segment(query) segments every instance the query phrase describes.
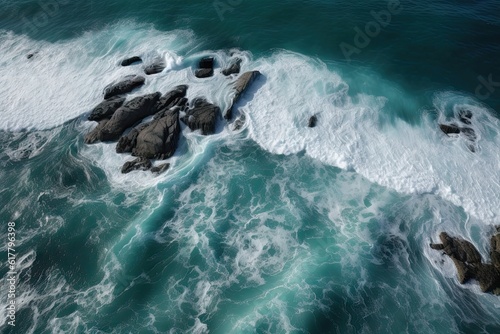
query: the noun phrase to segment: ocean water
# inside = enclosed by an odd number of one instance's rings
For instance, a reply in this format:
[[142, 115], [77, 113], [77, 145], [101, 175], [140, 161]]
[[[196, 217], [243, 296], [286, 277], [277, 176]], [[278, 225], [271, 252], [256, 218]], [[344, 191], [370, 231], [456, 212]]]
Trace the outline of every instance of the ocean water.
[[[500, 221], [500, 3], [496, 1], [294, 1], [227, 0], [207, 1], [128, 1], [4, 0], [0, 1], [0, 247], [2, 255], [0, 332], [6, 333], [500, 333], [500, 298], [482, 293], [474, 282], [460, 286], [452, 261], [427, 246], [443, 231], [472, 240], [485, 260], [489, 258], [489, 238]], [[91, 109], [101, 101], [104, 86], [126, 75], [143, 73], [143, 66], [119, 67], [120, 60], [137, 54], [147, 61], [162, 56], [168, 67], [160, 74], [147, 77], [146, 85], [128, 98], [188, 83], [188, 98], [203, 96], [225, 110], [231, 102], [231, 80], [217, 73], [236, 55], [243, 59], [242, 71], [259, 70], [262, 74], [237, 105], [236, 117], [246, 115], [246, 125], [237, 131], [221, 117], [215, 134], [207, 137], [183, 127], [183, 135], [169, 171], [159, 177], [145, 171], [121, 175], [120, 168], [131, 156], [117, 155], [113, 144], [84, 145], [83, 137], [95, 124], [86, 120]], [[15, 223], [16, 308], [15, 327], [8, 324], [8, 222]], [[462, 109], [471, 110], [476, 140], [442, 134], [437, 124], [455, 121]], [[199, 59], [208, 54], [216, 58], [216, 76], [201, 80], [192, 75]], [[318, 127], [307, 128], [310, 116], [317, 115]]]

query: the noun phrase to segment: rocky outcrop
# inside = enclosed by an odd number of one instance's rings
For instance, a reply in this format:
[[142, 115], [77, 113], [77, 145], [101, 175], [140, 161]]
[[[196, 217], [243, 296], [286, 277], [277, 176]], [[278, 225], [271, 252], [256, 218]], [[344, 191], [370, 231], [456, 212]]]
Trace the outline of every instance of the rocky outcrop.
[[472, 123], [472, 119], [473, 115], [471, 111], [467, 109], [460, 109], [457, 116], [460, 124], [453, 123], [449, 124], [439, 124], [440, 129], [447, 135], [454, 134], [458, 135], [459, 134], [465, 138], [467, 142], [467, 146], [471, 152], [476, 152], [476, 142], [477, 136], [474, 129], [471, 127]]
[[318, 116], [314, 115], [309, 119], [308, 126], [310, 128], [314, 128], [317, 124], [317, 117]]
[[109, 119], [104, 119], [99, 121], [98, 125], [85, 136], [84, 142], [87, 144], [93, 144], [100, 141], [100, 134], [102, 130], [106, 125], [109, 121]]
[[138, 158], [134, 160], [126, 162], [123, 166], [121, 172], [124, 174], [126, 174], [136, 170], [140, 170], [145, 171], [149, 170], [151, 168], [152, 164], [150, 160], [145, 158]]
[[253, 81], [260, 75], [260, 71], [249, 71], [251, 72], [246, 72], [241, 75], [236, 81], [233, 87], [234, 94], [231, 105], [226, 112], [224, 116], [225, 119], [232, 119], [234, 105], [238, 102], [242, 95]]
[[105, 88], [104, 93], [104, 99], [108, 99], [115, 96], [125, 94], [130, 92], [136, 88], [142, 86], [145, 82], [145, 78], [141, 76], [131, 75], [133, 76], [128, 76], [123, 79], [120, 83], [112, 84]]
[[493, 236], [491, 240], [491, 248], [490, 253], [492, 264], [484, 264], [479, 253], [473, 244], [468, 241], [455, 237], [450, 236], [444, 231], [440, 235], [441, 244], [430, 244], [431, 249], [441, 250], [452, 259], [457, 270], [458, 279], [461, 284], [465, 284], [471, 279], [477, 280], [483, 292], [491, 292], [500, 296], [500, 257], [499, 249], [500, 233]]
[[[180, 85], [163, 95], [155, 105], [156, 111], [158, 113], [163, 111], [167, 111], [175, 106], [182, 106], [187, 103], [187, 99], [185, 99], [186, 94], [188, 87], [187, 85]], [[155, 118], [159, 118], [156, 116], [155, 114]]]
[[107, 100], [105, 100], [102, 102], [92, 110], [88, 118], [89, 121], [99, 121], [103, 119], [107, 119], [111, 118], [114, 113], [118, 108], [122, 106], [126, 99], [121, 97], [114, 97]]
[[159, 59], [160, 60], [157, 60], [153, 63], [145, 67], [144, 71], [147, 75], [151, 75], [159, 73], [163, 71], [166, 67], [165, 63], [163, 60]]
[[232, 74], [236, 74], [240, 73], [242, 60], [241, 58], [235, 58], [229, 63], [228, 67], [223, 70], [222, 73], [223, 75], [228, 76]]
[[214, 72], [214, 58], [212, 57], [205, 57], [200, 60], [199, 64], [199, 68], [195, 72], [195, 76], [198, 78], [205, 78], [213, 76]]
[[124, 67], [139, 63], [143, 62], [141, 58], [137, 56], [133, 56], [133, 57], [125, 59], [121, 62], [121, 66], [125, 66]]
[[148, 126], [148, 124], [139, 124], [139, 125], [135, 127], [127, 134], [122, 136], [119, 140], [116, 146], [116, 152], [119, 153], [131, 153], [132, 151], [135, 147], [137, 143], [137, 138], [139, 134], [144, 128]]
[[100, 132], [99, 137], [101, 141], [110, 141], [117, 140], [123, 133], [126, 129], [132, 126], [146, 117], [153, 115], [156, 111], [154, 107], [161, 95], [158, 91], [157, 93], [150, 94], [134, 98], [118, 109], [113, 115]]
[[162, 117], [152, 121], [143, 129], [142, 129], [137, 137], [137, 142], [132, 151], [132, 155], [152, 159], [158, 159], [162, 160], [170, 158], [176, 152], [181, 130], [179, 122], [179, 113], [177, 109], [171, 110]]
[[170, 163], [165, 163], [151, 168], [151, 172], [154, 174], [159, 175], [167, 171], [170, 167]]
[[193, 99], [192, 108], [186, 111], [186, 115], [182, 117], [182, 121], [193, 131], [197, 130], [201, 130], [203, 135], [213, 134], [215, 132], [216, 120], [217, 116], [220, 112], [220, 108], [208, 102], [203, 98], [198, 98], [194, 100]]

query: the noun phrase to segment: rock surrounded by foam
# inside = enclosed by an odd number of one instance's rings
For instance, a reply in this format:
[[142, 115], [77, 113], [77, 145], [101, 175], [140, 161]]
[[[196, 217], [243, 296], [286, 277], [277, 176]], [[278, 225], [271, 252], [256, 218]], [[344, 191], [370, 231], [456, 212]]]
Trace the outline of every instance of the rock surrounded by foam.
[[88, 118], [89, 121], [99, 121], [107, 118], [111, 118], [114, 113], [118, 108], [122, 106], [126, 99], [121, 97], [114, 97], [109, 99], [102, 102], [92, 110]]
[[240, 73], [242, 60], [241, 58], [234, 58], [230, 63], [222, 72], [223, 75], [228, 76], [232, 74], [236, 74]]
[[224, 116], [225, 119], [231, 119], [232, 117], [234, 105], [238, 102], [242, 95], [253, 81], [262, 74], [258, 71], [249, 71], [251, 72], [246, 72], [241, 75], [236, 81], [233, 86], [234, 94], [231, 104]]
[[[176, 106], [183, 106], [187, 103], [187, 99], [185, 99], [186, 94], [188, 87], [187, 85], [179, 85], [174, 88], [170, 91], [163, 95], [156, 104], [155, 107], [157, 113], [162, 113], [160, 112], [168, 110]], [[155, 116], [155, 118], [161, 117], [161, 115]]]
[[500, 295], [500, 264], [499, 260], [500, 256], [498, 244], [500, 240], [500, 233], [493, 236], [491, 240], [491, 248], [490, 253], [492, 264], [483, 264], [480, 254], [473, 244], [463, 239], [449, 236], [445, 231], [440, 234], [441, 244], [430, 244], [431, 248], [437, 250], [443, 250], [445, 254], [449, 256], [454, 263], [457, 270], [458, 279], [461, 284], [467, 283], [470, 279], [474, 279], [478, 281], [482, 292], [492, 292], [497, 295]]
[[104, 99], [108, 99], [115, 96], [125, 94], [130, 92], [136, 88], [140, 87], [140, 86], [144, 85], [145, 81], [145, 77], [134, 75], [136, 76], [128, 76], [123, 80], [115, 84], [113, 84], [105, 88], [104, 95]]
[[205, 78], [213, 76], [214, 72], [214, 58], [212, 57], [205, 57], [200, 60], [199, 64], [199, 68], [195, 72], [195, 76], [198, 78]]
[[145, 128], [141, 130], [137, 137], [137, 142], [135, 147], [132, 151], [132, 155], [152, 159], [159, 159], [161, 160], [170, 158], [176, 151], [181, 131], [179, 121], [179, 111], [175, 109], [171, 110], [162, 117], [155, 120], [148, 124]]
[[144, 71], [147, 75], [151, 75], [161, 73], [166, 67], [166, 65], [164, 61], [162, 60], [156, 60], [155, 62], [145, 67]]
[[102, 129], [99, 134], [99, 139], [102, 141], [110, 141], [117, 140], [122, 135], [125, 130], [146, 117], [153, 115], [156, 111], [154, 107], [157, 101], [160, 99], [161, 93], [157, 92], [158, 93], [149, 94], [134, 98], [118, 109]]
[[121, 66], [125, 66], [124, 67], [140, 63], [142, 62], [142, 60], [141, 58], [137, 56], [135, 56], [125, 59], [121, 62]]
[[127, 174], [135, 170], [140, 170], [145, 171], [150, 169], [152, 165], [151, 161], [149, 159], [140, 157], [136, 159], [135, 160], [126, 162], [122, 168], [121, 172], [123, 173], [121, 174]]
[[182, 117], [182, 121], [193, 131], [197, 130], [201, 130], [203, 135], [213, 134], [215, 130], [217, 116], [220, 112], [220, 108], [210, 103], [204, 98], [198, 98], [193, 101], [193, 107], [186, 111], [186, 115]]

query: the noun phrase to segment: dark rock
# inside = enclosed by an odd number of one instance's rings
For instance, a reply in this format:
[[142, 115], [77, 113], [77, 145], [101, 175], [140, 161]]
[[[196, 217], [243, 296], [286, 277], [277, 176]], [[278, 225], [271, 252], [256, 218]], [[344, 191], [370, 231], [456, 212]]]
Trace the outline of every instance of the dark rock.
[[119, 153], [131, 153], [132, 151], [135, 147], [137, 142], [137, 138], [139, 134], [144, 128], [148, 126], [148, 124], [139, 124], [139, 125], [133, 128], [127, 135], [123, 135], [119, 140], [116, 146], [116, 152]]
[[172, 110], [163, 117], [162, 117], [155, 120], [150, 123], [141, 131], [137, 137], [137, 143], [132, 152], [132, 155], [152, 159], [158, 159], [162, 160], [170, 158], [176, 152], [181, 130], [179, 120], [179, 114], [177, 110]]
[[117, 140], [123, 133], [126, 129], [132, 126], [146, 117], [153, 115], [156, 111], [154, 107], [161, 95], [159, 92], [138, 97], [131, 100], [117, 110], [109, 121], [103, 128], [100, 133], [100, 141], [108, 141]]
[[156, 104], [155, 108], [157, 113], [158, 112], [164, 111], [172, 108], [177, 105], [182, 105], [181, 99], [185, 97], [188, 87], [187, 85], [179, 85], [173, 89], [162, 96]]
[[165, 163], [151, 168], [151, 173], [159, 175], [167, 171], [170, 167], [170, 163]]
[[111, 118], [114, 113], [118, 108], [122, 106], [126, 99], [119, 97], [115, 97], [105, 100], [93, 109], [91, 113], [88, 118], [89, 121], [99, 121], [106, 118]]
[[460, 110], [459, 114], [459, 118], [462, 123], [469, 125], [471, 124], [472, 114], [473, 113], [469, 110], [465, 109], [466, 110]]
[[473, 128], [472, 128], [465, 127], [460, 129], [461, 133], [468, 139], [471, 141], [475, 141], [477, 138], [477, 136]]
[[141, 57], [135, 56], [134, 57], [128, 58], [124, 60], [121, 62], [121, 66], [129, 66], [137, 63], [141, 63], [142, 61]]
[[145, 78], [140, 76], [128, 76], [122, 81], [118, 83], [110, 85], [105, 88], [104, 95], [104, 99], [108, 99], [115, 96], [131, 92], [134, 89], [141, 86], [145, 83]]
[[235, 94], [232, 101], [231, 105], [223, 117], [228, 120], [232, 118], [233, 110], [234, 105], [236, 104], [244, 92], [253, 81], [260, 75], [260, 71], [252, 71], [250, 72], [246, 72], [241, 75], [236, 81], [233, 87]]
[[235, 74], [240, 73], [242, 60], [241, 58], [234, 58], [230, 63], [227, 68], [225, 68], [222, 72], [223, 75], [228, 76], [232, 74]]
[[202, 69], [213, 69], [214, 65], [214, 58], [212, 57], [205, 57], [201, 59], [199, 63], [199, 68]]
[[198, 78], [203, 78], [212, 77], [214, 73], [214, 70], [212, 69], [208, 69], [202, 68], [204, 69], [199, 69], [195, 71], [195, 76]]
[[27, 55], [27, 59], [31, 59], [38, 53], [36, 52], [32, 53], [31, 53]]
[[186, 116], [183, 117], [182, 120], [193, 131], [201, 129], [203, 135], [211, 134], [215, 132], [215, 128], [217, 115], [220, 111], [220, 108], [208, 102], [203, 98], [198, 98], [192, 101], [193, 107], [186, 111]]
[[316, 126], [317, 122], [317, 117], [318, 116], [314, 115], [309, 119], [308, 126], [310, 128], [314, 128]]
[[493, 236], [491, 240], [491, 245], [490, 256], [493, 264], [483, 264], [479, 253], [473, 244], [465, 240], [450, 236], [443, 231], [440, 236], [442, 244], [431, 244], [430, 247], [437, 250], [443, 250], [453, 261], [457, 270], [458, 280], [462, 285], [471, 279], [477, 280], [483, 292], [491, 292], [496, 294], [500, 294], [500, 238], [500, 234]]
[[150, 169], [152, 165], [151, 161], [148, 159], [140, 157], [141, 158], [134, 159], [136, 160], [126, 162], [122, 168], [121, 173], [126, 174], [136, 170], [140, 170], [145, 171]]
[[447, 125], [443, 124], [439, 124], [440, 129], [446, 134], [459, 134], [460, 132], [460, 128], [457, 126], [453, 124]]
[[100, 120], [98, 125], [85, 136], [84, 142], [87, 144], [93, 144], [100, 141], [100, 134], [102, 130], [106, 125], [109, 121], [109, 119], [103, 119], [101, 120]]
[[159, 73], [163, 71], [166, 67], [165, 62], [164, 64], [163, 60], [159, 60], [154, 63], [150, 65], [147, 66], [144, 71], [147, 75], [151, 75]]
[[246, 116], [244, 114], [240, 114], [242, 115], [237, 119], [236, 120], [233, 125], [233, 131], [238, 131], [242, 128], [245, 123], [246, 119]]
[[187, 107], [188, 102], [188, 98], [178, 98], [173, 101], [171, 105], [172, 105], [169, 109], [165, 108], [162, 110], [157, 112], [154, 116], [155, 120], [165, 116], [168, 113], [173, 109], [177, 111], [185, 111]]

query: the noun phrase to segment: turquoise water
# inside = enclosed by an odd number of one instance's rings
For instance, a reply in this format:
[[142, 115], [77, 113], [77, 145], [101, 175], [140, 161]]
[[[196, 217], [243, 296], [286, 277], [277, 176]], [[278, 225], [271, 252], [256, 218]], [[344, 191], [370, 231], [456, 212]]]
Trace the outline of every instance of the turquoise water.
[[[485, 260], [488, 256], [489, 238], [499, 221], [500, 193], [500, 87], [498, 2], [426, 1], [401, 1], [400, 9], [366, 46], [356, 45], [356, 28], [365, 29], [377, 13], [391, 9], [387, 1], [193, 1], [188, 4], [178, 1], [51, 2], [47, 1], [2, 1], [0, 16], [0, 219], [5, 227], [0, 233], [2, 255], [7, 253], [7, 222], [16, 222], [16, 327], [8, 325], [6, 287], [0, 291], [1, 304], [0, 327], [4, 333], [498, 333], [500, 304], [497, 296], [482, 294], [476, 284], [459, 285], [452, 262], [427, 246], [442, 230], [474, 241]], [[247, 123], [239, 132], [220, 119], [216, 134], [207, 137], [185, 130], [170, 170], [157, 178], [146, 171], [122, 175], [119, 168], [131, 157], [114, 153], [114, 144], [84, 145], [83, 136], [94, 125], [85, 118], [102, 97], [102, 88], [117, 78], [142, 71], [142, 67], [122, 68], [116, 65], [125, 57], [139, 54], [147, 61], [161, 55], [169, 65], [165, 72], [150, 78], [135, 95], [168, 90], [177, 84], [189, 84], [188, 98], [204, 95], [224, 110], [230, 102], [230, 80], [218, 75], [205, 81], [194, 78], [191, 69], [202, 55], [213, 55], [219, 68], [228, 62], [232, 51], [243, 59], [243, 70], [258, 70], [263, 74], [240, 103], [237, 114], [246, 114]], [[472, 126], [477, 135], [473, 154], [465, 137], [447, 137], [439, 131], [438, 122], [451, 122], [463, 107], [473, 112]], [[342, 42], [360, 50], [346, 59]], [[318, 115], [318, 127], [306, 128], [309, 116]], [[0, 273], [6, 283], [8, 262], [2, 261]]]

